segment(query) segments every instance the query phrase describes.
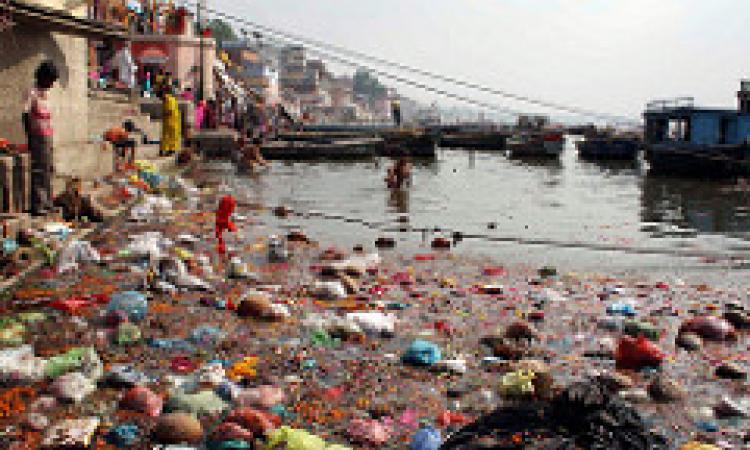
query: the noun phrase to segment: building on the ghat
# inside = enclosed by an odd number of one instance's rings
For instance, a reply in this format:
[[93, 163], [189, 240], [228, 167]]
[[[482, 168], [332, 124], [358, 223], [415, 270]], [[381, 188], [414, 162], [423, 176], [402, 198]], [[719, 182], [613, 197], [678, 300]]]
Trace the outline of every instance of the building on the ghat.
[[111, 168], [111, 155], [103, 155], [99, 147], [90, 144], [88, 80], [87, 75], [88, 39], [114, 41], [127, 40], [127, 33], [123, 27], [87, 18], [87, 5], [85, 1], [58, 0], [1, 0], [0, 13], [4, 18], [0, 36], [0, 97], [2, 101], [0, 108], [0, 136], [13, 143], [22, 144], [26, 142], [21, 120], [25, 95], [33, 86], [35, 68], [45, 59], [53, 60], [60, 72], [60, 79], [51, 93], [50, 104], [53, 113], [55, 160], [55, 169], [58, 174], [84, 175]]

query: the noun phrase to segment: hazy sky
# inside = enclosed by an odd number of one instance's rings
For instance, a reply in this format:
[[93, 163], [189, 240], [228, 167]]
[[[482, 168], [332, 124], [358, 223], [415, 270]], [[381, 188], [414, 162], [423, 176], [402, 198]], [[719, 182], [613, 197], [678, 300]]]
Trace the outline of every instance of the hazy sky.
[[[401, 62], [512, 92], [542, 99], [606, 112], [638, 117], [647, 101], [656, 98], [694, 96], [698, 104], [710, 106], [733, 106], [740, 78], [750, 75], [749, 28], [750, 1], [742, 0], [314, 0], [208, 0], [211, 7], [247, 17], [265, 25]], [[503, 99], [469, 91], [451, 88], [455, 92], [516, 109], [528, 109]], [[434, 98], [392, 83], [403, 92], [423, 100]], [[439, 87], [448, 86], [430, 82]]]

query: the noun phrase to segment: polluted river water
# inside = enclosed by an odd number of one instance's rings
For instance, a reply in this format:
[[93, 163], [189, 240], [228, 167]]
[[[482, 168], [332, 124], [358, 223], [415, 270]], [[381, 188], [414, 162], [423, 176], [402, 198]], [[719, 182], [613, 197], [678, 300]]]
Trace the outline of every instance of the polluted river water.
[[277, 162], [259, 173], [234, 177], [231, 167], [216, 167], [216, 174], [253, 201], [268, 206], [286, 205], [295, 211], [296, 216], [271, 224], [290, 228], [301, 227], [319, 238], [345, 244], [372, 242], [379, 236], [394, 236], [400, 250], [414, 250], [428, 245], [436, 235], [455, 239], [454, 252], [518, 263], [559, 265], [575, 271], [604, 271], [608, 273], [652, 273], [737, 281], [745, 275], [745, 261], [750, 255], [750, 187], [730, 182], [661, 178], [648, 175], [643, 162], [588, 162], [579, 160], [571, 143], [560, 160], [513, 160], [498, 152], [440, 150], [435, 160], [414, 160], [412, 185], [400, 190], [387, 190], [383, 181], [390, 159], [357, 162]]

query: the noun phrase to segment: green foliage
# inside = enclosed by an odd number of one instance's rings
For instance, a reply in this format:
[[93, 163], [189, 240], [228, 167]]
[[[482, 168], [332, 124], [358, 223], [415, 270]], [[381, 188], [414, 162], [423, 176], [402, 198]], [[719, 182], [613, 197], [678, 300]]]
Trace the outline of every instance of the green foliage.
[[353, 85], [354, 93], [360, 95], [367, 96], [371, 98], [382, 98], [386, 96], [387, 92], [386, 88], [380, 83], [378, 79], [365, 69], [358, 69], [353, 78]]
[[212, 19], [207, 26], [211, 31], [212, 35], [215, 39], [217, 43], [217, 48], [221, 48], [221, 44], [225, 41], [232, 41], [237, 39], [237, 35], [231, 25], [224, 21], [219, 19]]

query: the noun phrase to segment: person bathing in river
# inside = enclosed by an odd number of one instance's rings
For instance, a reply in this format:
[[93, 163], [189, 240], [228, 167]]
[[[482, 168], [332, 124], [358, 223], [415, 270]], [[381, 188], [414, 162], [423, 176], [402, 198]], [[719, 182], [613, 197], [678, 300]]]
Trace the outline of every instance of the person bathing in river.
[[405, 184], [409, 184], [411, 180], [411, 164], [407, 157], [400, 157], [389, 170], [385, 179], [388, 188], [393, 189], [401, 189]]
[[263, 157], [261, 151], [262, 139], [253, 136], [253, 131], [249, 128], [247, 131], [246, 137], [241, 137], [238, 142], [239, 146], [241, 166], [246, 169], [252, 171], [258, 166], [266, 166], [267, 162]]

